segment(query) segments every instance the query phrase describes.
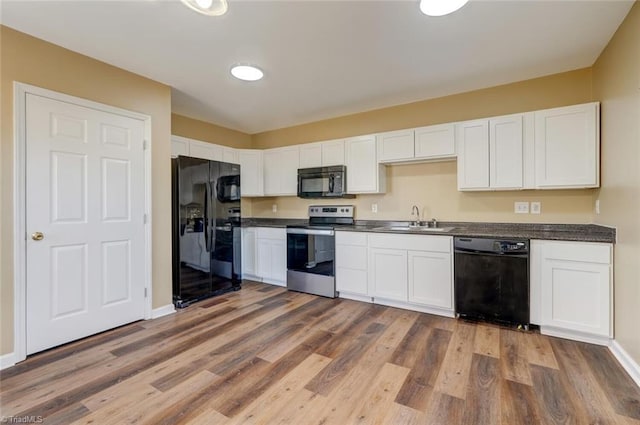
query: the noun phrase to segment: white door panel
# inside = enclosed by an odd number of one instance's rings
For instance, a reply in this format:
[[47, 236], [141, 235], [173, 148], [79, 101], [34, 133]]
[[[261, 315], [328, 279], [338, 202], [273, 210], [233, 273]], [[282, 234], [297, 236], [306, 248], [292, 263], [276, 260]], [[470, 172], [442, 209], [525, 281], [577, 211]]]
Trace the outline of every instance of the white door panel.
[[26, 313], [28, 354], [36, 352], [140, 319], [144, 318], [144, 154], [143, 149], [144, 121], [54, 100], [31, 94], [26, 95], [26, 159], [27, 167], [26, 190], [26, 221], [28, 234], [43, 232], [43, 240], [27, 239]]

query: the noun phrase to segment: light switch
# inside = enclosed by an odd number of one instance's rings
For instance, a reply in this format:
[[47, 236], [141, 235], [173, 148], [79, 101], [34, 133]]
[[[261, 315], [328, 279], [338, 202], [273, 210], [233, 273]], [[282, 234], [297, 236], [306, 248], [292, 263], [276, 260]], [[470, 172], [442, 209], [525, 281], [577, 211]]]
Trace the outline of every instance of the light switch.
[[272, 212], [275, 213], [277, 212], [277, 204], [272, 204]]
[[377, 213], [378, 211], [378, 207], [377, 203], [372, 203], [371, 206], [371, 210], [373, 213]]

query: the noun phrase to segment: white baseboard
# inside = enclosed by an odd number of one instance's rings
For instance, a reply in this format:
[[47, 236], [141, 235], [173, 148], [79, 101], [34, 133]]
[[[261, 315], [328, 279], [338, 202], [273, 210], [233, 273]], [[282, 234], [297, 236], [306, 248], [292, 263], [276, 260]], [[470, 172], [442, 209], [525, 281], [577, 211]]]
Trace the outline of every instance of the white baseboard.
[[267, 278], [263, 278], [262, 281], [262, 283], [264, 283], [282, 287], [286, 287], [286, 282], [281, 281]]
[[0, 370], [13, 366], [16, 364], [15, 358], [15, 354], [12, 352], [13, 353], [9, 353], [2, 355], [0, 355]]
[[175, 313], [175, 308], [173, 304], [169, 304], [162, 307], [157, 308], [152, 310], [151, 315], [151, 319], [155, 319], [161, 317], [171, 314]]
[[610, 350], [614, 356], [625, 370], [640, 388], [640, 365], [634, 361], [634, 360], [624, 349], [616, 340], [613, 340], [609, 347]]
[[373, 303], [403, 309], [436, 315], [453, 318], [455, 317], [455, 313], [453, 311], [434, 307], [430, 307], [418, 305], [400, 301], [390, 300], [381, 298], [377, 298], [373, 297]]
[[370, 303], [372, 303], [372, 298], [371, 296], [367, 296], [356, 294], [352, 294], [344, 292], [339, 291], [338, 296], [340, 298], [346, 299], [363, 302]]
[[590, 334], [582, 332], [558, 328], [550, 326], [540, 326], [540, 334], [556, 337], [604, 346], [610, 346], [612, 339], [606, 336], [602, 336]]

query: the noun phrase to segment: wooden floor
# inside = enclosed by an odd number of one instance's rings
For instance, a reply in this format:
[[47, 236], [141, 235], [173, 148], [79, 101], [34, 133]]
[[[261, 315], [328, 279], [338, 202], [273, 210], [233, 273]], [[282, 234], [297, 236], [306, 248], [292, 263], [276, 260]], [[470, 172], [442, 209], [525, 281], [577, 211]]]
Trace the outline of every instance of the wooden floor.
[[597, 346], [369, 304], [297, 293], [268, 285], [246, 282], [241, 291], [197, 303], [175, 314], [151, 321], [139, 322], [30, 357], [27, 361], [0, 373], [1, 416], [41, 416], [46, 424], [294, 424], [475, 424], [640, 424], [640, 391], [606, 348]]

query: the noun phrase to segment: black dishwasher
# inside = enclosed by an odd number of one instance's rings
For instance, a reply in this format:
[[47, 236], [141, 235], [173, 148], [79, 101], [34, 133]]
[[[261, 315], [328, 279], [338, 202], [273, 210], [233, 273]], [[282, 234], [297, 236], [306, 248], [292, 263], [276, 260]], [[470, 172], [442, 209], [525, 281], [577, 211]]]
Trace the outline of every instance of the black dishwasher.
[[457, 314], [464, 318], [478, 319], [501, 324], [520, 326], [529, 329], [529, 240], [513, 240], [455, 237], [454, 244], [455, 305]]

